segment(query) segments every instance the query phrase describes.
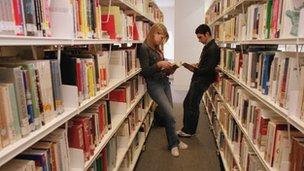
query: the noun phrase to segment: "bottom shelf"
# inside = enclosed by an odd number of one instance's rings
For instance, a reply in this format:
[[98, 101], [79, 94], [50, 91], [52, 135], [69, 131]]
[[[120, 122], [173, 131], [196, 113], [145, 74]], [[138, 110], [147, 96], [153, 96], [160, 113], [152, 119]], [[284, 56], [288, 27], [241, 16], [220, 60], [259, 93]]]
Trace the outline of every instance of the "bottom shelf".
[[[219, 151], [222, 161], [225, 171], [229, 171], [229, 166], [228, 168], [227, 162], [225, 158], [224, 154], [220, 149]], [[218, 148], [219, 148], [219, 147], [218, 146]]]
[[[136, 165], [139, 158], [145, 142], [149, 133], [151, 128], [152, 128], [152, 124], [151, 124], [148, 130], [148, 131], [147, 135], [146, 135], [144, 140], [141, 142], [140, 141], [139, 147], [136, 151], [134, 156], [136, 157], [134, 159], [136, 160], [133, 160], [134, 162], [133, 161], [130, 167], [130, 171], [133, 171]], [[153, 123], [153, 120], [152, 121]]]
[[[210, 112], [209, 114], [206, 106], [206, 102], [203, 100], [204, 105], [206, 113], [206, 114], [208, 118], [212, 133], [213, 133], [214, 137], [214, 138], [216, 142], [217, 147], [220, 153], [221, 158], [224, 166], [224, 169], [228, 171], [229, 170], [228, 167], [226, 159], [223, 152], [220, 149], [219, 145], [214, 128], [213, 127]], [[239, 164], [239, 159], [233, 152], [233, 146], [230, 140], [229, 140], [226, 132], [221, 124], [222, 123], [219, 123], [220, 129], [221, 129], [228, 144], [228, 146], [236, 163], [239, 170], [241, 170], [241, 166]]]

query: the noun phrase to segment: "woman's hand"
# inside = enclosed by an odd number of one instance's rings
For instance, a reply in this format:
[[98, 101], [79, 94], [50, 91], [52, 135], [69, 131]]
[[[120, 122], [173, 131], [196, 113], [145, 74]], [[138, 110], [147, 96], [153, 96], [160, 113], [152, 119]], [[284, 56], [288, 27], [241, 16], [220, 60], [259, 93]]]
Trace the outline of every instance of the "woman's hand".
[[157, 61], [157, 66], [162, 69], [168, 69], [172, 67], [173, 66], [170, 62], [166, 61], [159, 61], [158, 63]]

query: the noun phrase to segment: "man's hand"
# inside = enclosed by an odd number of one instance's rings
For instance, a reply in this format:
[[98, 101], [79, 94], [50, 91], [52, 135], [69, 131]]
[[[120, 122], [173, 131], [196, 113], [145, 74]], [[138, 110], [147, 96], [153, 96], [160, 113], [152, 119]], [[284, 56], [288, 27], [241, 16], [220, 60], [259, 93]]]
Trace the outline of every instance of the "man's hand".
[[166, 61], [159, 61], [157, 64], [158, 67], [162, 69], [168, 69], [172, 67], [173, 66], [170, 62]]
[[215, 69], [218, 73], [219, 72], [221, 71], [221, 68], [218, 66], [216, 66]]

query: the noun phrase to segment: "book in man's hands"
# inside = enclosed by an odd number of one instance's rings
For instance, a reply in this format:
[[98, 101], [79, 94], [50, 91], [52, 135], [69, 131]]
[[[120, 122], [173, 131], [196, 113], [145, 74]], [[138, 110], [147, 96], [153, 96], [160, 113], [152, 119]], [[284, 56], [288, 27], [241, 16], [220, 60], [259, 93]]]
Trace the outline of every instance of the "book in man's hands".
[[197, 69], [199, 68], [195, 65], [192, 65], [187, 63], [183, 63], [182, 65], [189, 70], [193, 72], [196, 68]]

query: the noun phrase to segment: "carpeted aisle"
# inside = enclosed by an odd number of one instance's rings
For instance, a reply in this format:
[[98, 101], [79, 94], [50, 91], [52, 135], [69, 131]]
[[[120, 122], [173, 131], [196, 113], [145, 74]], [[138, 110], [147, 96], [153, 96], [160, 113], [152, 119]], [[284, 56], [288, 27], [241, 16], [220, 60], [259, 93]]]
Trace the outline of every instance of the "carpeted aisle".
[[[216, 150], [216, 145], [212, 134], [209, 129], [208, 122], [206, 114], [202, 111], [199, 122], [199, 127], [196, 136], [189, 139], [187, 138], [181, 138], [181, 140], [185, 142], [189, 145], [189, 149], [185, 150], [180, 150], [180, 154], [179, 158], [172, 157], [166, 146], [167, 145], [164, 128], [160, 127], [153, 127], [150, 133], [146, 142], [146, 150], [142, 153], [135, 169], [137, 171], [221, 171], [220, 161], [217, 155]], [[183, 108], [182, 103], [186, 93], [185, 91], [172, 91], [174, 102], [174, 110], [176, 115], [177, 129], [180, 129], [182, 126], [183, 112]]]

